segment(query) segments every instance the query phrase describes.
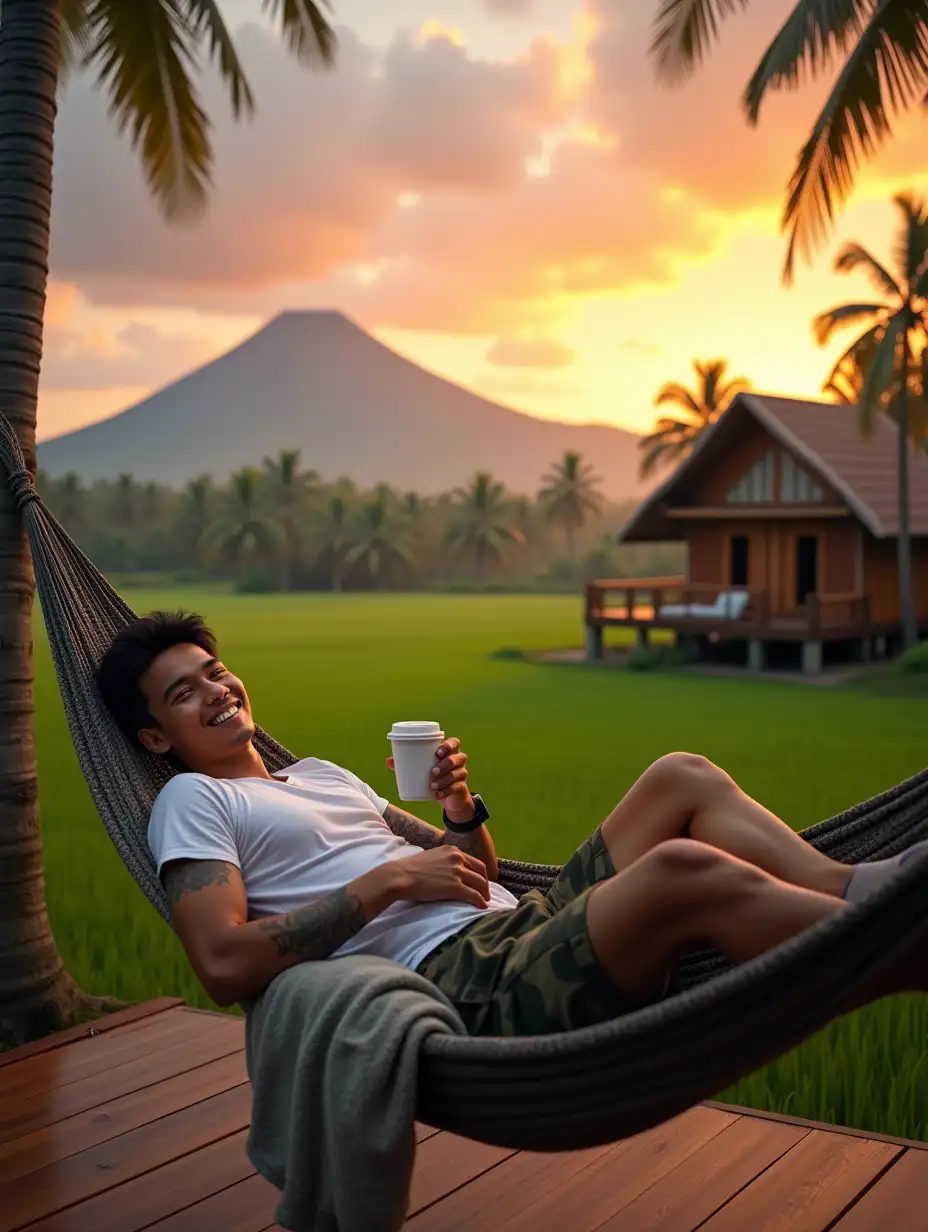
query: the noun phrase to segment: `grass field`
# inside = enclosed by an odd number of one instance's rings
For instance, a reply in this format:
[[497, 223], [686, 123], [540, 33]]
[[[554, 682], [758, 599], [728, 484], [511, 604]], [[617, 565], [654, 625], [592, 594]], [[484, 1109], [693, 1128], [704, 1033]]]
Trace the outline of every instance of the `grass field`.
[[[888, 786], [925, 765], [928, 699], [872, 696], [841, 689], [775, 682], [545, 666], [490, 658], [496, 648], [577, 645], [580, 633], [581, 601], [562, 597], [442, 596], [232, 596], [216, 591], [126, 591], [136, 610], [177, 604], [204, 612], [219, 633], [225, 659], [246, 680], [258, 720], [299, 755], [315, 754], [347, 765], [385, 794], [392, 794], [385, 733], [396, 718], [435, 718], [461, 739], [470, 757], [471, 783], [489, 799], [498, 852], [516, 858], [561, 861], [611, 808], [621, 792], [654, 758], [677, 747], [703, 753], [726, 768], [751, 792], [798, 829]], [[207, 1005], [173, 937], [124, 871], [97, 819], [76, 766], [44, 641], [37, 639], [38, 742], [49, 905], [56, 937], [69, 968], [86, 989], [135, 1001], [171, 993]], [[928, 1022], [924, 997], [883, 1003], [848, 1018], [722, 1096], [735, 1102], [907, 1137], [928, 1138], [928, 1078], [923, 1061]], [[437, 822], [437, 806], [421, 806], [425, 817]]]

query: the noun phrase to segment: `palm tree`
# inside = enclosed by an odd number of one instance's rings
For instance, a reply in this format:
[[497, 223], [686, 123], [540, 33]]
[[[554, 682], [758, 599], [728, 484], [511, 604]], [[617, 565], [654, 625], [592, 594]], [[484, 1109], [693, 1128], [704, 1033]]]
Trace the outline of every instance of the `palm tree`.
[[55, 487], [55, 501], [59, 518], [72, 536], [78, 536], [84, 527], [86, 518], [86, 494], [79, 476], [69, 471]]
[[351, 505], [345, 494], [337, 490], [325, 503], [320, 515], [315, 519], [312, 535], [313, 549], [317, 558], [329, 564], [332, 591], [337, 593], [343, 590], [343, 577], [347, 554], [354, 544], [350, 525]]
[[135, 526], [137, 511], [137, 489], [134, 477], [131, 473], [123, 473], [118, 475], [113, 494], [113, 514], [117, 526], [122, 530], [130, 530]]
[[284, 558], [281, 574], [282, 589], [287, 592], [291, 589], [294, 572], [297, 566], [300, 552], [299, 527], [310, 494], [319, 477], [315, 471], [301, 471], [300, 466], [300, 450], [281, 450], [276, 459], [265, 457], [263, 463], [265, 470], [265, 481], [273, 513], [283, 526], [287, 540], [287, 551]]
[[565, 532], [569, 556], [573, 557], [575, 536], [585, 525], [590, 516], [598, 516], [602, 509], [602, 497], [598, 487], [599, 481], [592, 465], [583, 463], [581, 454], [567, 451], [559, 463], [554, 465], [543, 477], [539, 497], [547, 520], [560, 526]]
[[909, 487], [910, 405], [911, 384], [916, 374], [915, 355], [924, 348], [928, 330], [928, 203], [907, 193], [893, 198], [902, 218], [895, 246], [895, 272], [890, 271], [859, 243], [847, 243], [835, 259], [835, 271], [848, 274], [859, 269], [867, 275], [881, 298], [867, 302], [856, 301], [831, 308], [814, 319], [813, 330], [819, 345], [825, 345], [837, 329], [866, 323], [865, 329], [838, 362], [838, 366], [851, 354], [873, 349], [859, 396], [860, 423], [865, 435], [873, 431], [874, 417], [891, 397], [898, 429], [898, 562], [900, 601], [904, 647], [914, 646], [918, 637], [912, 578]]
[[504, 485], [484, 471], [476, 474], [468, 487], [456, 489], [453, 494], [455, 505], [445, 537], [447, 545], [454, 551], [473, 562], [477, 583], [483, 582], [488, 567], [500, 565], [514, 549], [524, 545], [525, 537], [517, 525], [513, 510], [506, 498]]
[[689, 453], [699, 436], [724, 413], [736, 394], [750, 388], [750, 383], [741, 376], [726, 381], [727, 360], [713, 360], [706, 362], [692, 361], [698, 382], [695, 392], [676, 382], [668, 382], [659, 391], [655, 399], [655, 406], [670, 404], [680, 407], [684, 413], [682, 417], [660, 416], [653, 430], [640, 441], [640, 447], [644, 455], [640, 467], [641, 477], [648, 477], [661, 465], [677, 462]]
[[176, 532], [178, 541], [184, 544], [187, 551], [192, 550], [196, 557], [197, 565], [201, 564], [200, 555], [201, 544], [207, 528], [211, 521], [215, 496], [212, 478], [209, 474], [201, 474], [187, 483], [183, 491], [177, 517]]
[[[859, 347], [852, 347], [838, 359], [822, 387], [824, 393], [838, 403], [858, 408], [866, 374], [876, 349], [875, 340], [867, 337]], [[925, 380], [928, 373], [928, 348], [923, 348], [918, 361], [912, 365], [908, 390], [907, 409], [909, 434], [913, 443], [925, 444], [928, 434], [928, 387]], [[898, 381], [893, 381], [891, 385], [879, 398], [879, 406], [898, 424]], [[861, 431], [865, 436], [869, 430], [867, 424], [862, 422]]]
[[[215, 0], [2, 0], [0, 31], [0, 296], [3, 337], [0, 365], [3, 410], [17, 434], [30, 470], [35, 470], [36, 407], [42, 351], [52, 197], [53, 144], [59, 80], [69, 69], [88, 69], [108, 94], [118, 128], [129, 131], [153, 196], [168, 219], [202, 209], [211, 186], [212, 150], [209, 119], [196, 89], [197, 69], [208, 61], [217, 67], [237, 119], [253, 111], [253, 95]], [[33, 739], [33, 669], [31, 655], [32, 567], [17, 511], [4, 491], [0, 496], [0, 593], [11, 598], [0, 610], [0, 706], [6, 716], [0, 740], [0, 892], [4, 901], [0, 933], [0, 1039], [14, 1042], [60, 1027], [79, 1014], [98, 1011], [100, 1003], [85, 996], [68, 976], [51, 934], [45, 903]], [[289, 50], [302, 62], [333, 62], [334, 34], [323, 15], [331, 0], [265, 0]]]
[[256, 467], [245, 467], [233, 474], [221, 507], [215, 519], [207, 528], [202, 541], [204, 556], [209, 563], [238, 567], [261, 565], [279, 569], [288, 551], [286, 532], [280, 520], [262, 506], [262, 474]]
[[346, 565], [362, 564], [380, 586], [399, 570], [408, 568], [414, 560], [407, 522], [392, 509], [381, 485], [379, 494], [362, 506], [353, 534], [353, 544], [344, 556]]
[[[807, 258], [826, 238], [836, 207], [850, 196], [861, 160], [873, 158], [892, 134], [891, 122], [921, 102], [928, 91], [928, 10], [923, 0], [798, 0], [757, 66], [742, 98], [748, 122], [756, 124], [767, 91], [796, 88], [806, 77], [813, 79], [837, 68], [834, 84], [797, 159], [789, 184], [782, 226], [789, 234], [783, 276], [788, 284], [792, 279], [797, 249]], [[748, 7], [750, 0], [661, 0], [652, 47], [660, 77], [672, 82], [687, 77], [705, 57], [725, 18]]]
[[840, 404], [851, 406], [858, 406], [863, 388], [867, 370], [872, 360], [875, 349], [874, 341], [870, 340], [859, 347], [849, 348], [834, 365], [822, 387], [822, 392]]

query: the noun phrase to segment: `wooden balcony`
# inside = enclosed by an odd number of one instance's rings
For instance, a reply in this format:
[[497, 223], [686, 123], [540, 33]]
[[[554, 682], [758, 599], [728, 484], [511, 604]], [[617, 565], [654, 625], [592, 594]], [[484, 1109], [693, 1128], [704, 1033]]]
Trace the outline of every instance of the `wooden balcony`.
[[[245, 1152], [253, 1102], [244, 1059], [243, 1019], [194, 1009], [166, 996], [0, 1055], [0, 1232], [284, 1232], [274, 1220], [280, 1193], [254, 1169]], [[708, 1101], [621, 1143], [550, 1154], [496, 1147], [417, 1123], [415, 1161], [404, 1228], [407, 1232], [483, 1232], [487, 1229], [527, 1228], [534, 1232], [584, 1232], [596, 1228], [627, 1232], [661, 1228], [666, 1232], [750, 1232], [791, 1228], [792, 1232], [918, 1232], [925, 1227], [924, 1208], [928, 1190], [927, 1144]]]
[[667, 630], [682, 634], [709, 635], [715, 640], [757, 639], [791, 641], [830, 641], [863, 637], [883, 631], [872, 622], [869, 596], [853, 593], [810, 595], [805, 603], [788, 612], [772, 612], [769, 593], [765, 588], [691, 584], [679, 576], [631, 579], [597, 579], [587, 585], [585, 619], [588, 630], [612, 626]]

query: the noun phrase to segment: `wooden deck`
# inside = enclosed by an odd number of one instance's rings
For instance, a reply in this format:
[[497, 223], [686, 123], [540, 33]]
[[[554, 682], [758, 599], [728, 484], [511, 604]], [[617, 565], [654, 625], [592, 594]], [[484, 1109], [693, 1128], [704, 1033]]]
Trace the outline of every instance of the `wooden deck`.
[[[276, 1190], [251, 1170], [244, 1148], [250, 1112], [242, 1020], [191, 1009], [172, 999], [160, 999], [81, 1028], [0, 1056], [0, 1232], [275, 1232]], [[923, 1232], [928, 1225], [928, 1149], [917, 1144], [708, 1104], [697, 1107], [663, 1126], [615, 1146], [558, 1155], [541, 1155], [494, 1148], [422, 1126], [407, 1226], [413, 1232], [595, 1232], [694, 1232], [873, 1232]]]
[[[585, 595], [585, 625], [594, 631], [609, 627], [630, 627], [642, 631], [659, 630], [694, 636], [707, 635], [727, 640], [751, 640], [797, 642], [850, 641], [898, 633], [898, 623], [881, 624], [872, 620], [869, 597], [857, 594], [810, 595], [804, 604], [789, 611], [770, 611], [770, 596], [764, 588], [690, 584], [678, 576], [648, 579], [598, 579], [587, 583]], [[714, 615], [660, 614], [664, 605], [713, 605], [720, 594], [737, 589], [751, 596], [745, 612], [736, 618]]]

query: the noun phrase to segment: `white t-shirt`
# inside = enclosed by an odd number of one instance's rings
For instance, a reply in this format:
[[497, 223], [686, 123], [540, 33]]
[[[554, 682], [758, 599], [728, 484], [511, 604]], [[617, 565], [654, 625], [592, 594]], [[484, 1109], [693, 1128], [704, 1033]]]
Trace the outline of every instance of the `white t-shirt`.
[[[216, 779], [197, 773], [182, 773], [171, 779], [157, 796], [149, 822], [148, 839], [159, 873], [166, 862], [181, 858], [225, 861], [240, 869], [246, 891], [250, 919], [291, 912], [343, 886], [387, 860], [413, 857], [423, 851], [392, 832], [383, 817], [388, 802], [352, 773], [328, 761], [309, 757], [280, 772], [289, 779]], [[362, 928], [333, 955], [373, 953], [414, 969], [436, 946], [487, 910], [512, 909], [518, 900], [497, 883], [490, 882], [490, 905], [483, 909], [462, 902], [396, 902]]]

